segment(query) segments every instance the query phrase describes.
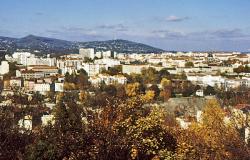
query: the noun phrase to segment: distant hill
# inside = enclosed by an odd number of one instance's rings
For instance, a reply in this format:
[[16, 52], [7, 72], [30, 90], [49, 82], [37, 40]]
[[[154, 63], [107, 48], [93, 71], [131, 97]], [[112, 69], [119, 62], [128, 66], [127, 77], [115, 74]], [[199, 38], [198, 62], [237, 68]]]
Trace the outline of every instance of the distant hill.
[[87, 42], [75, 42], [57, 39], [52, 38], [42, 37], [31, 35], [21, 38], [0, 37], [0, 49], [6, 49], [10, 52], [12, 52], [16, 50], [17, 49], [27, 49], [32, 51], [37, 50], [41, 51], [43, 53], [54, 53], [59, 54], [76, 53], [80, 47], [90, 48], [94, 48], [99, 51], [100, 50], [111, 50], [116, 51], [122, 53], [152, 53], [152, 52], [156, 53], [163, 52], [163, 50], [140, 43], [138, 43], [130, 41], [118, 39], [118, 40], [97, 41]]
[[5, 49], [10, 50], [16, 48], [16, 43], [17, 39], [16, 38], [2, 37], [0, 35], [0, 49]]
[[163, 52], [163, 50], [147, 45], [126, 40], [118, 39], [116, 40], [99, 41], [85, 42], [79, 43], [80, 46], [88, 48], [94, 48], [97, 50], [110, 50], [115, 51], [121, 53], [156, 53]]

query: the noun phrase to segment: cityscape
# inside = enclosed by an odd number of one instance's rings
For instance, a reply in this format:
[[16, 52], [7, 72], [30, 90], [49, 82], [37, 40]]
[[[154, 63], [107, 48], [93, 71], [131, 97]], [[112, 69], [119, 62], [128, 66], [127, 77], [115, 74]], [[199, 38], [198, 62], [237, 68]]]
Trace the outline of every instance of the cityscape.
[[[48, 0], [34, 2], [30, 0], [24, 1], [11, 0], [7, 2], [0, 2], [0, 139], [0, 160], [58, 160], [79, 160], [83, 159], [98, 160], [220, 160], [250, 160], [250, 28], [249, 15], [245, 13], [248, 9], [250, 2], [243, 0], [239, 2], [232, 0], [197, 2], [193, 0], [174, 2], [170, 0], [164, 2], [149, 0], [135, 2], [131, 0], [126, 1], [105, 1], [97, 0], [84, 2], [79, 0], [74, 0], [78, 3], [56, 0], [52, 2]], [[5, 13], [11, 5], [15, 8], [12, 16]], [[28, 11], [23, 11], [18, 7], [26, 7]], [[57, 13], [52, 12], [57, 5]], [[79, 7], [84, 9], [76, 11]], [[64, 12], [69, 9], [69, 13]]]

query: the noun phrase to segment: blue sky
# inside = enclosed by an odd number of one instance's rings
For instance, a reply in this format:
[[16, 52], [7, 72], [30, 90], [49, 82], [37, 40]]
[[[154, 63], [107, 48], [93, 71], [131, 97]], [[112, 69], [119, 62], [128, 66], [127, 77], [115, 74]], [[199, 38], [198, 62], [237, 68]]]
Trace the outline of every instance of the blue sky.
[[21, 37], [31, 34], [76, 41], [85, 41], [115, 39], [125, 39], [144, 43], [168, 50], [181, 50], [185, 51], [206, 50], [223, 50], [250, 51], [250, 15], [249, 10], [250, 4], [250, 0], [2, 0], [0, 3], [0, 36]]

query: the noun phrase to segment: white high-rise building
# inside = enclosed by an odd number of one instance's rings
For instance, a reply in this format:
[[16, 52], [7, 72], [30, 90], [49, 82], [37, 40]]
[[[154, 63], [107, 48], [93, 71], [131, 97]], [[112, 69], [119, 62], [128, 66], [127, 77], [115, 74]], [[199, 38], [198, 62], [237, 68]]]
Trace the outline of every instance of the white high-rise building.
[[110, 51], [104, 51], [103, 53], [103, 57], [106, 58], [111, 58], [112, 56], [112, 52]]
[[103, 64], [86, 63], [83, 64], [83, 68], [88, 74], [88, 76], [92, 76], [96, 75], [100, 73], [102, 69], [107, 69], [107, 66]]
[[25, 65], [27, 64], [27, 58], [30, 57], [34, 57], [34, 55], [28, 52], [14, 52], [12, 56], [14, 60], [15, 59], [17, 62], [17, 63]]
[[79, 53], [84, 60], [85, 57], [89, 58], [94, 59], [95, 55], [95, 51], [94, 48], [80, 48], [79, 51]]
[[0, 67], [0, 73], [1, 75], [5, 74], [9, 72], [9, 63], [6, 61], [2, 61]]

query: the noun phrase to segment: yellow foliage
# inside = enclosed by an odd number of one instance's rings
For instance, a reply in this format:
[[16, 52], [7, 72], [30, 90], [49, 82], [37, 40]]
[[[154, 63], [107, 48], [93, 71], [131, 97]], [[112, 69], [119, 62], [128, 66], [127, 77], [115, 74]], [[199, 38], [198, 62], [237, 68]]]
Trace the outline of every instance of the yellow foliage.
[[74, 83], [70, 83], [66, 82], [64, 84], [64, 90], [76, 90], [77, 88], [77, 87]]
[[63, 92], [59, 92], [56, 96], [56, 102], [59, 102], [62, 98], [64, 95], [64, 93]]
[[161, 83], [160, 83], [163, 89], [164, 88], [171, 86], [171, 80], [169, 80], [166, 78], [162, 78]]
[[[137, 142], [137, 146], [140, 148], [147, 148], [147, 150], [145, 151], [147, 155], [159, 155], [159, 151], [162, 151], [161, 147], [162, 148], [166, 149], [164, 145], [166, 145], [166, 141], [168, 141], [174, 145], [174, 139], [170, 138], [170, 134], [168, 134], [168, 130], [164, 127], [164, 120], [166, 115], [164, 110], [158, 106], [154, 106], [151, 111], [149, 115], [145, 117], [141, 117], [137, 120], [136, 120], [135, 124], [130, 126], [127, 130], [127, 136], [128, 134], [130, 140], [136, 142]], [[172, 148], [169, 146], [168, 146], [168, 147]]]
[[154, 91], [150, 90], [145, 92], [147, 93], [146, 94], [142, 96], [142, 98], [145, 102], [149, 102], [153, 100], [155, 96], [155, 95]]
[[87, 98], [87, 93], [83, 91], [80, 91], [79, 96], [79, 100], [82, 102], [86, 100]]
[[195, 157], [195, 159], [234, 159], [235, 156], [239, 156], [237, 152], [245, 150], [244, 145], [240, 142], [242, 142], [234, 127], [228, 125], [224, 122], [225, 114], [219, 104], [215, 100], [211, 100], [207, 102], [207, 103], [204, 109], [204, 113], [202, 115], [202, 123], [195, 122], [186, 130], [181, 134], [179, 134], [178, 139], [179, 143], [178, 148], [178, 155], [183, 158], [188, 157], [190, 158]]
[[126, 93], [127, 95], [131, 97], [134, 96], [136, 96], [139, 92], [139, 88], [140, 84], [137, 82], [135, 83], [127, 84], [126, 89], [125, 87]]

